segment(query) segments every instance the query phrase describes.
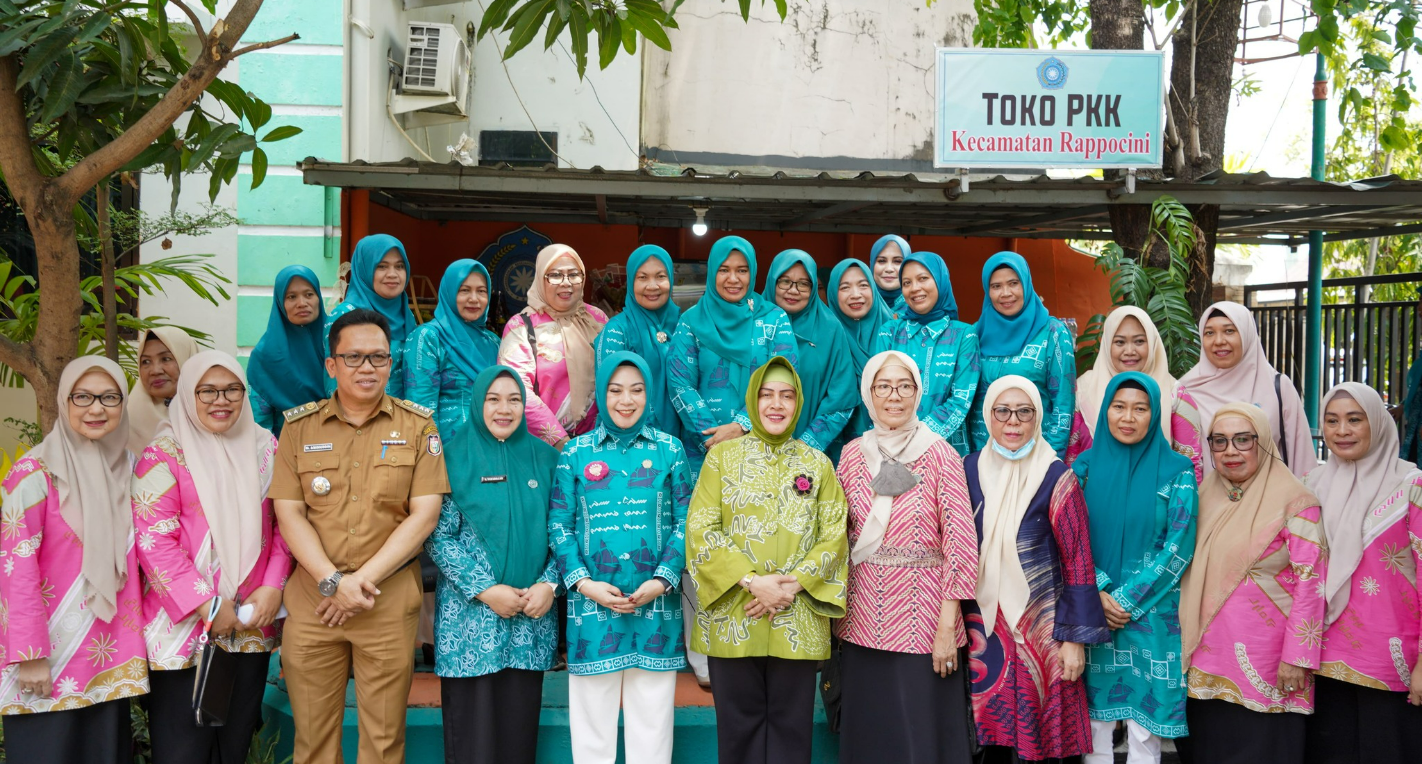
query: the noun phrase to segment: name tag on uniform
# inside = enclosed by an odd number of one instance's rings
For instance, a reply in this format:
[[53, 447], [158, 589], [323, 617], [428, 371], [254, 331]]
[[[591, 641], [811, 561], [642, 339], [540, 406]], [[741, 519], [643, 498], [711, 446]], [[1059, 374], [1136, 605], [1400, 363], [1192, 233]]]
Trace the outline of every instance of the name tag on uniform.
[[333, 450], [333, 443], [325, 443], [321, 444], [307, 444], [303, 446], [304, 453], [323, 452], [328, 452]]
[[507, 481], [507, 476], [500, 475], [498, 476], [486, 476], [481, 478], [481, 483], [501, 483]]

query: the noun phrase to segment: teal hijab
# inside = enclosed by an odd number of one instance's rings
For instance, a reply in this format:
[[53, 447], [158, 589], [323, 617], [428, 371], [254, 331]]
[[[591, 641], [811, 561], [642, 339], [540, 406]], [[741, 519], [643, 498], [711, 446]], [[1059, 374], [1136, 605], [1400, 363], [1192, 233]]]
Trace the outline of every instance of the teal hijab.
[[852, 375], [835, 373], [836, 368], [844, 368], [837, 356], [852, 353], [849, 337], [829, 307], [819, 298], [817, 265], [809, 254], [801, 250], [791, 249], [779, 253], [770, 264], [762, 296], [768, 304], [775, 304], [775, 282], [796, 265], [803, 265], [812, 284], [807, 304], [797, 314], [788, 314], [799, 347], [797, 372], [802, 386], [802, 411], [796, 431], [797, 436], [803, 433], [818, 416], [821, 410], [835, 411], [852, 409], [859, 401], [858, 385]]
[[[714, 243], [708, 258], [706, 289], [699, 301], [681, 316], [681, 323], [689, 327], [700, 345], [705, 346], [722, 358], [744, 367], [751, 367], [755, 360], [755, 347], [756, 321], [780, 309], [753, 291], [757, 270], [754, 248], [746, 239], [736, 236], [725, 236]], [[745, 296], [737, 302], [725, 301], [714, 286], [718, 270], [735, 250], [743, 254], [749, 267], [748, 281]]]
[[669, 254], [661, 246], [643, 245], [634, 250], [629, 257], [626, 268], [628, 287], [623, 312], [619, 315], [627, 323], [623, 333], [628, 349], [643, 359], [651, 359], [650, 375], [646, 377], [649, 391], [648, 404], [654, 407], [656, 417], [675, 419], [675, 413], [671, 407], [671, 392], [665, 376], [666, 360], [669, 342], [659, 339], [659, 335], [668, 339], [675, 333], [682, 311], [669, 296], [665, 305], [655, 311], [646, 309], [636, 302], [632, 287], [638, 269], [654, 258], [664, 264], [669, 278], [669, 287], [674, 285], [674, 268]]
[[365, 237], [358, 242], [353, 253], [349, 284], [345, 300], [356, 307], [374, 310], [383, 315], [389, 324], [392, 347], [398, 346], [417, 325], [404, 294], [391, 298], [385, 298], [374, 292], [373, 283], [376, 267], [391, 249], [397, 250], [403, 260], [408, 280], [410, 272], [409, 261], [403, 245], [398, 239], [387, 234], [376, 234]]
[[483, 275], [486, 286], [492, 286], [488, 271], [483, 264], [471, 259], [460, 259], [449, 265], [441, 279], [438, 302], [432, 322], [444, 348], [452, 362], [466, 377], [473, 379], [484, 369], [495, 363], [500, 344], [499, 338], [487, 329], [488, 305], [476, 320], [464, 320], [457, 307], [458, 292], [471, 273], [476, 271]]
[[[890, 243], [897, 244], [905, 260], [912, 252], [910, 245], [904, 238], [897, 235], [889, 234], [879, 238], [871, 248], [869, 263], [872, 267], [881, 251]], [[902, 288], [890, 290], [881, 288], [873, 279], [871, 270], [871, 282], [880, 294], [887, 305], [892, 307], [902, 296]]]
[[[247, 369], [248, 381], [280, 412], [327, 397], [325, 391], [326, 382], [324, 341], [326, 318], [324, 304], [320, 298], [320, 283], [315, 273], [305, 266], [291, 265], [280, 270], [276, 276], [273, 291], [273, 302], [267, 329], [251, 353]], [[316, 319], [306, 325], [298, 326], [290, 323], [285, 313], [284, 300], [287, 289], [293, 279], [305, 280], [315, 291], [318, 298]], [[283, 424], [278, 416], [277, 427]]]
[[516, 373], [507, 366], [490, 365], [478, 373], [472, 383], [470, 426], [458, 447], [447, 450], [445, 458], [451, 485], [450, 498], [483, 540], [491, 569], [496, 582], [523, 589], [534, 583], [546, 567], [549, 551], [547, 516], [559, 452], [527, 431], [526, 417], [521, 417], [517, 428], [507, 440], [501, 442], [492, 435], [484, 416], [484, 397], [497, 378], [505, 374], [514, 380], [526, 403], [527, 391]]
[[[874, 282], [871, 268], [858, 259], [848, 258], [837, 264], [830, 273], [826, 293], [829, 308], [839, 321], [848, 338], [855, 369], [862, 370], [871, 356], [874, 341], [882, 324], [891, 319], [893, 315]], [[845, 314], [840, 305], [838, 294], [841, 283], [849, 269], [855, 267], [862, 271], [870, 286], [872, 303], [868, 314], [858, 320]]]
[[[1180, 474], [1187, 472], [1193, 475], [1193, 462], [1171, 448], [1161, 428], [1162, 406], [1159, 386], [1150, 376], [1137, 372], [1122, 372], [1113, 377], [1106, 387], [1093, 445], [1074, 462], [1073, 469], [1083, 481], [1093, 558], [1096, 566], [1117, 582], [1122, 580], [1122, 564], [1142, 559], [1155, 542], [1157, 534], [1154, 517], [1156, 495], [1160, 488]], [[1110, 431], [1108, 413], [1117, 391], [1128, 382], [1145, 390], [1150, 399], [1151, 417], [1143, 441], [1132, 445], [1121, 444]]]
[[607, 403], [607, 389], [613, 375], [619, 367], [630, 365], [640, 372], [644, 383], [651, 378], [647, 362], [638, 354], [627, 351], [620, 351], [610, 355], [599, 363], [596, 374], [596, 388], [595, 393], [598, 410], [598, 421], [617, 443], [620, 449], [625, 452], [650, 421], [654, 413], [652, 397], [648, 395], [646, 405], [638, 419], [634, 424], [626, 428], [618, 426], [614, 421]]
[[[980, 342], [980, 355], [987, 357], [1014, 356], [1020, 354], [1027, 343], [1048, 325], [1050, 316], [1040, 297], [1034, 290], [1030, 269], [1025, 259], [1017, 253], [1006, 251], [995, 254], [987, 260], [982, 271], [984, 298], [982, 312], [975, 329]], [[993, 272], [1002, 267], [1009, 267], [1018, 275], [1023, 287], [1023, 308], [1013, 317], [1004, 316], [996, 310], [989, 295], [989, 285]]]
[[957, 320], [959, 313], [954, 295], [949, 271], [943, 258], [936, 253], [919, 251], [905, 257], [903, 265], [915, 263], [925, 268], [933, 279], [938, 292], [937, 302], [927, 314], [920, 314], [906, 306], [903, 317], [907, 320], [920, 324], [926, 324], [946, 317], [952, 320]]

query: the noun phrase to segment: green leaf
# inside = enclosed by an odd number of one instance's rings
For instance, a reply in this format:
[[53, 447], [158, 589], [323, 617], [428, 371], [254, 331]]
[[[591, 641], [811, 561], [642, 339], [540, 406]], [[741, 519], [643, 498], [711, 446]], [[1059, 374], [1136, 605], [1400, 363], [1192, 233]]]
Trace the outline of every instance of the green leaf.
[[0, 56], [10, 55], [29, 44], [28, 35], [47, 20], [43, 18], [36, 18], [19, 25], [0, 31]]
[[212, 130], [203, 140], [197, 149], [194, 149], [191, 155], [186, 161], [184, 169], [190, 173], [209, 160], [218, 147], [226, 140], [239, 132], [240, 128], [236, 125], [230, 124], [223, 124]]
[[542, 25], [543, 19], [554, 10], [553, 0], [531, 0], [528, 4], [522, 7], [509, 21], [512, 26], [509, 42], [504, 51], [504, 59], [507, 60], [530, 43]]
[[547, 29], [544, 38], [544, 49], [547, 50], [557, 41], [558, 36], [567, 26], [568, 22], [566, 18], [558, 14], [554, 14], [549, 19]]
[[71, 108], [80, 94], [84, 85], [82, 65], [77, 57], [71, 52], [67, 52], [58, 59], [58, 67], [49, 82], [49, 87], [44, 100], [44, 108], [39, 117], [40, 123], [47, 123], [56, 119]]
[[630, 55], [635, 54], [636, 50], [637, 33], [635, 27], [624, 18], [618, 18], [618, 28], [620, 31], [623, 48]]
[[1362, 62], [1365, 67], [1373, 71], [1386, 72], [1390, 72], [1390, 62], [1386, 59], [1374, 53], [1365, 53], [1362, 57]]
[[487, 32], [493, 29], [501, 28], [508, 17], [510, 11], [518, 0], [494, 0], [487, 7], [481, 20], [476, 39], [483, 39]]
[[254, 98], [249, 101], [246, 111], [246, 116], [254, 131], [263, 127], [269, 122], [272, 114], [271, 106], [259, 99]]
[[638, 11], [629, 13], [628, 23], [649, 42], [666, 51], [671, 51], [671, 43], [665, 32], [655, 18], [647, 16], [642, 12]]
[[264, 181], [268, 167], [268, 157], [263, 149], [257, 147], [252, 154], [251, 166], [252, 174], [251, 189], [255, 190]]
[[1412, 137], [1407, 133], [1406, 129], [1396, 124], [1392, 124], [1384, 128], [1380, 134], [1379, 139], [1384, 148], [1394, 151], [1404, 151], [1413, 145]]
[[615, 16], [609, 16], [607, 21], [598, 31], [599, 53], [599, 63], [600, 69], [605, 69], [615, 57], [621, 41], [620, 23]]
[[265, 134], [261, 139], [261, 143], [267, 143], [279, 141], [292, 137], [301, 133], [303, 129], [292, 125], [283, 125], [275, 128]]
[[576, 12], [571, 15], [570, 24], [570, 34], [574, 59], [580, 80], [584, 77], [587, 65], [588, 41], [587, 17], [581, 13]]
[[77, 40], [77, 42], [81, 44], [90, 42], [98, 38], [108, 27], [112, 22], [112, 17], [107, 13], [96, 13], [90, 17], [83, 27]]
[[739, 7], [743, 20], [747, 20], [748, 22], [751, 8], [751, 0], [739, 0]]
[[25, 59], [25, 64], [16, 83], [16, 89], [18, 90], [41, 74], [46, 67], [55, 61], [68, 50], [69, 45], [77, 37], [79, 30], [70, 26], [55, 31], [35, 45]]

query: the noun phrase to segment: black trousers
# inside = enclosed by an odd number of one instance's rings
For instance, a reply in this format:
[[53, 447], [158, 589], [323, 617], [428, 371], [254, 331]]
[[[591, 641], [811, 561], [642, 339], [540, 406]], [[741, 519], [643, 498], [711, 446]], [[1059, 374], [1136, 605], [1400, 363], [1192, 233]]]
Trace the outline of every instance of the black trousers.
[[842, 700], [840, 764], [880, 764], [887, 761], [902, 764], [965, 764], [971, 760], [968, 697], [964, 664], [945, 678], [933, 672], [932, 655], [891, 652], [865, 647], [844, 641], [841, 653]]
[[1044, 764], [1078, 764], [1082, 761], [1082, 757], [1078, 756], [1041, 760], [1025, 760], [1020, 758], [1014, 748], [1007, 746], [984, 746], [974, 761], [978, 764], [1024, 764], [1028, 762], [1040, 762]]
[[811, 660], [794, 660], [771, 657], [721, 658], [709, 657], [708, 664], [715, 701], [719, 761], [740, 764], [809, 764], [811, 757], [813, 710], [818, 662]]
[[509, 668], [484, 676], [468, 678], [440, 677], [445, 757], [446, 764], [533, 764], [536, 757], [544, 672]]
[[1418, 761], [1422, 756], [1422, 708], [1408, 704], [1407, 693], [1375, 689], [1315, 675], [1316, 688], [1315, 711], [1306, 721], [1305, 763], [1310, 764], [1398, 764]]
[[7, 762], [21, 763], [60, 762], [67, 764], [128, 764], [133, 758], [129, 699], [119, 699], [77, 709], [28, 714], [7, 715], [3, 717], [4, 749]]
[[154, 764], [244, 764], [252, 739], [261, 722], [261, 707], [271, 653], [240, 653], [235, 655], [236, 666], [228, 717], [222, 727], [198, 727], [192, 709], [192, 693], [197, 669], [150, 671], [149, 722]]
[[1240, 705], [1221, 700], [1201, 700], [1190, 698], [1186, 702], [1187, 722], [1189, 727], [1188, 752], [1182, 748], [1182, 761], [1192, 761], [1198, 764], [1299, 764], [1304, 758], [1305, 715], [1294, 713], [1266, 713], [1254, 712]]

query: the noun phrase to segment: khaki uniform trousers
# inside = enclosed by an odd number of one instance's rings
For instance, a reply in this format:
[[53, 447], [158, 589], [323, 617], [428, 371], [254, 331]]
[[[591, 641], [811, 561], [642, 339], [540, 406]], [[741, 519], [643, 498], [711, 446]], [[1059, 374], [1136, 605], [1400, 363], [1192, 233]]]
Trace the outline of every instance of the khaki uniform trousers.
[[342, 764], [341, 739], [348, 673], [353, 663], [359, 732], [358, 764], [402, 764], [405, 760], [406, 712], [414, 665], [414, 645], [423, 596], [418, 563], [403, 568], [378, 585], [381, 592], [373, 609], [355, 616], [339, 627], [326, 627], [314, 613], [322, 598], [312, 577], [298, 565], [285, 590], [285, 603], [289, 613], [283, 634], [282, 663], [291, 703], [295, 730], [294, 761], [303, 764]]

